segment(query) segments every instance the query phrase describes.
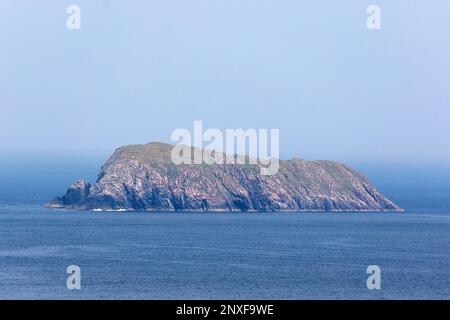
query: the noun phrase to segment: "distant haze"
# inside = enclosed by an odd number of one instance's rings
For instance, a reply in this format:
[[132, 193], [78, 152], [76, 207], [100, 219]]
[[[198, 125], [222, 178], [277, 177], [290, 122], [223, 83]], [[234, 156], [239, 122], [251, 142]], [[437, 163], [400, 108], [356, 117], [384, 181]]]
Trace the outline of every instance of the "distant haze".
[[[309, 159], [329, 159], [341, 161], [450, 162], [450, 1], [371, 1], [351, 0], [347, 1], [203, 0], [156, 1], [92, 0], [60, 1], [3, 0], [0, 7], [0, 154], [20, 157], [82, 154], [103, 157], [122, 145], [159, 141], [170, 142], [171, 132], [178, 127], [192, 130], [193, 120], [202, 120], [206, 128], [280, 128], [281, 157], [297, 156]], [[378, 32], [366, 29], [366, 7], [375, 2], [382, 10], [382, 28]], [[66, 27], [66, 7], [73, 2], [81, 7], [81, 30], [69, 31]]]

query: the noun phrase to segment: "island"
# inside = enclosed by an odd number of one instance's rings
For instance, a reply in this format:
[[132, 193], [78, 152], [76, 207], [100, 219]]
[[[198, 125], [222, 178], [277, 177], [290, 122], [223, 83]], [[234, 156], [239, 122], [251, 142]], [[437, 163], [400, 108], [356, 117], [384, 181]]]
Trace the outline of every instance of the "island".
[[279, 171], [274, 175], [262, 175], [257, 164], [174, 164], [171, 160], [171, 151], [174, 145], [157, 142], [140, 145], [131, 145], [118, 148], [102, 167], [94, 186], [84, 180], [79, 180], [70, 185], [65, 195], [55, 199], [44, 206], [51, 208], [105, 211], [199, 211], [208, 212], [229, 211], [252, 212], [266, 211], [287, 212], [310, 211], [402, 211], [402, 209], [380, 193], [368, 178], [343, 164], [327, 160], [313, 161], [296, 158], [279, 161]]

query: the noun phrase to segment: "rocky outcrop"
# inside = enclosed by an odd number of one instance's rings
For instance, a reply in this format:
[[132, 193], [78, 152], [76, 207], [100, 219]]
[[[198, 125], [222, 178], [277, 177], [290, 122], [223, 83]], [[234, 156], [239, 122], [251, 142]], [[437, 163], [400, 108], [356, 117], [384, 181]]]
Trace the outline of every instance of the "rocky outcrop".
[[92, 186], [84, 180], [80, 180], [69, 187], [66, 195], [56, 198], [45, 206], [53, 208], [63, 208], [89, 210], [137, 210], [160, 211], [402, 211], [399, 207], [378, 192], [369, 179], [344, 165], [330, 161], [308, 161], [296, 158], [281, 162], [278, 173], [272, 176], [261, 175], [258, 165], [243, 164], [207, 165], [176, 165], [171, 162], [170, 155], [172, 145], [160, 143], [151, 143], [144, 145], [135, 145], [118, 148], [102, 167], [96, 183]]
[[81, 179], [70, 185], [65, 195], [56, 199], [58, 203], [62, 206], [66, 206], [73, 207], [77, 206], [78, 203], [81, 209], [83, 208], [83, 204], [87, 202], [90, 194], [91, 185], [85, 180]]

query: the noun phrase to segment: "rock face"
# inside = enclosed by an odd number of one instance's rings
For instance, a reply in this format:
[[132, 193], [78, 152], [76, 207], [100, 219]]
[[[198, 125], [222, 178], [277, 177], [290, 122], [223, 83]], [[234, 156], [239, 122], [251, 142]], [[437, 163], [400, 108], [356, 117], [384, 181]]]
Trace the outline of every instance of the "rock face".
[[86, 180], [80, 180], [71, 185], [64, 196], [55, 198], [47, 207], [87, 210], [137, 210], [160, 211], [402, 211], [399, 207], [379, 193], [371, 182], [365, 177], [342, 164], [329, 161], [308, 161], [296, 158], [281, 162], [278, 174], [271, 176], [261, 176], [258, 165], [244, 164], [207, 165], [176, 165], [172, 163], [170, 156], [173, 145], [158, 143], [150, 143], [145, 145], [134, 145], [118, 148], [102, 167], [96, 183], [92, 187]]

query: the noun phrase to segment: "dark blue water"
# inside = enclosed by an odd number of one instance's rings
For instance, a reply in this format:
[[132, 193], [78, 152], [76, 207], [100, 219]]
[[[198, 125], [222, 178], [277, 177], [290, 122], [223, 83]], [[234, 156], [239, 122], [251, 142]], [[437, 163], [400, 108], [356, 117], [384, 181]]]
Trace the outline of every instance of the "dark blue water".
[[[63, 193], [68, 183], [81, 176], [94, 180], [97, 167], [79, 166], [77, 170], [51, 166], [37, 170], [30, 168], [26, 171], [8, 168], [0, 173], [0, 298], [51, 299], [57, 298], [80, 299], [108, 298], [117, 299], [382, 299], [450, 299], [450, 181], [440, 175], [422, 176], [415, 173], [384, 176], [374, 170], [372, 177], [382, 191], [406, 209], [405, 214], [387, 213], [309, 213], [287, 214], [264, 213], [252, 214], [224, 213], [207, 214], [201, 213], [121, 213], [60, 211], [41, 208], [41, 204], [56, 194]], [[366, 267], [374, 264], [380, 266], [382, 274], [382, 290], [367, 290], [366, 285]], [[67, 290], [66, 285], [66, 267], [73, 264], [80, 266], [82, 290]]]

